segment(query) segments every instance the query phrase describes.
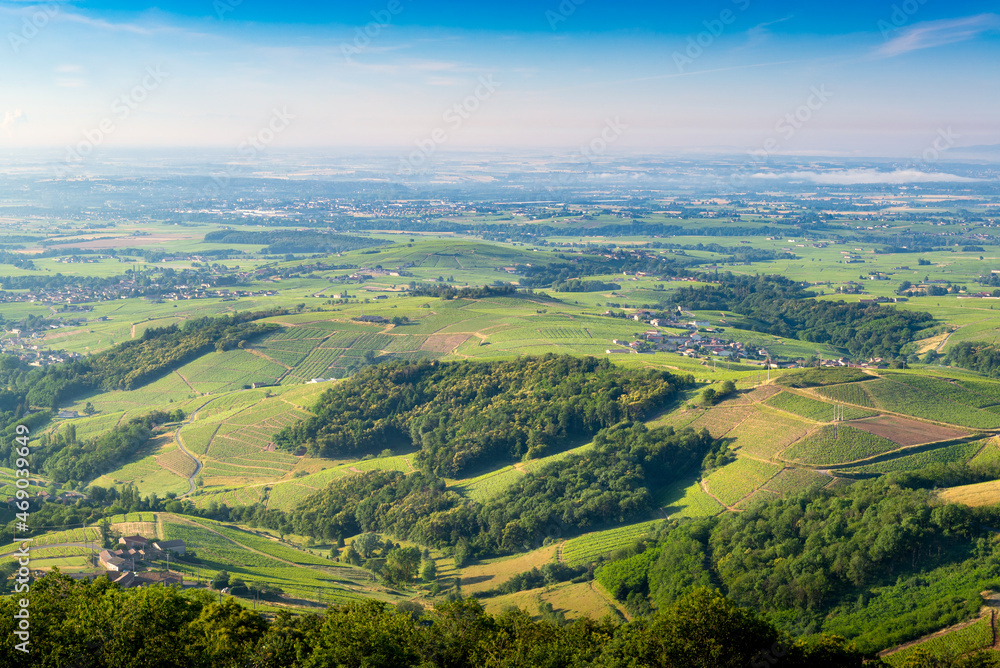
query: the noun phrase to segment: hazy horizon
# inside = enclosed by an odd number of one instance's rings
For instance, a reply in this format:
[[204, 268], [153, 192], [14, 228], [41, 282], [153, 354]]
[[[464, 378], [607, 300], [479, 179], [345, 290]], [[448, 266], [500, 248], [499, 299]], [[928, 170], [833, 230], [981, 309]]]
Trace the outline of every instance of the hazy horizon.
[[4, 82], [0, 152], [43, 147], [83, 161], [110, 149], [178, 146], [224, 150], [244, 159], [271, 150], [316, 147], [339, 151], [390, 150], [417, 168], [442, 153], [460, 151], [563, 151], [595, 155], [764, 153], [768, 156], [912, 157], [930, 154], [936, 162], [958, 147], [1000, 144], [999, 87], [1000, 19], [993, 4], [981, 1], [852, 3], [815, 7], [734, 0], [697, 5], [634, 2], [627, 8], [591, 0], [558, 0], [469, 7], [457, 3], [384, 0], [345, 8], [286, 2], [279, 9], [249, 0], [215, 0], [211, 2], [166, 2], [154, 9], [113, 2], [0, 3], [0, 20], [8, 69]]

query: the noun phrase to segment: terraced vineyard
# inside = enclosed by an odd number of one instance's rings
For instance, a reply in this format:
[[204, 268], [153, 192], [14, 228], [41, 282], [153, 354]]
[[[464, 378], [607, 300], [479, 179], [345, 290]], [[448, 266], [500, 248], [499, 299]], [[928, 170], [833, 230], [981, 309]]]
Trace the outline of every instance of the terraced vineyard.
[[879, 455], [900, 448], [899, 444], [882, 437], [845, 425], [824, 425], [792, 445], [781, 456], [788, 461], [817, 466], [842, 464]]

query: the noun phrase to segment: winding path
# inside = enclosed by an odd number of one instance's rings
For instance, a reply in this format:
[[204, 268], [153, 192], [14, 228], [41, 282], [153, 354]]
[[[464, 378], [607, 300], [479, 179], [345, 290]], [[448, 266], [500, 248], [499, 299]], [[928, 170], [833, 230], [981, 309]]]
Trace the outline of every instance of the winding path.
[[174, 439], [180, 450], [194, 462], [196, 467], [194, 472], [189, 477], [189, 490], [178, 498], [183, 498], [192, 494], [195, 489], [195, 479], [202, 469], [202, 462], [190, 452], [184, 445], [179, 436], [183, 426], [193, 423], [199, 412], [209, 404], [224, 395], [220, 395], [210, 399], [195, 409], [182, 425], [177, 428], [174, 433]]

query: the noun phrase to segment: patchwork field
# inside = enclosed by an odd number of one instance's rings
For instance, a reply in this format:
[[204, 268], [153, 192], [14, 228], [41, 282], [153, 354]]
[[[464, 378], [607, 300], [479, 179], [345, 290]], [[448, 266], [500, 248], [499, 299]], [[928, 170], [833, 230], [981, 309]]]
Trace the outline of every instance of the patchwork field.
[[[1000, 414], [973, 406], [983, 398], [963, 389], [956, 390], [950, 383], [936, 379], [913, 377], [895, 373], [891, 378], [818, 388], [817, 392], [825, 397], [839, 401], [873, 407], [888, 411], [954, 425], [982, 429], [1000, 428]], [[949, 388], [947, 394], [937, 394], [943, 384]], [[914, 378], [920, 381], [934, 381], [933, 383], [915, 382]]]

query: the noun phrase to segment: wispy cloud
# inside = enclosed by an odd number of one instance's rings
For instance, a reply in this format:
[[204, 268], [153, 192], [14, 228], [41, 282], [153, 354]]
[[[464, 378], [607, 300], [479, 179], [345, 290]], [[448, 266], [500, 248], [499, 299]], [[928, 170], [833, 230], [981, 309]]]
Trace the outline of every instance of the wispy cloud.
[[63, 12], [60, 16], [61, 20], [80, 24], [88, 27], [115, 32], [126, 32], [146, 36], [153, 34], [155, 30], [132, 23], [117, 23], [70, 12]]
[[12, 111], [7, 109], [0, 123], [0, 128], [9, 134], [11, 129], [15, 124], [27, 122], [26, 117], [21, 109], [16, 109]]
[[892, 57], [918, 50], [971, 40], [982, 34], [1000, 29], [1000, 17], [996, 14], [989, 13], [957, 19], [946, 19], [919, 23], [907, 29], [900, 35], [888, 41], [878, 49], [877, 54], [886, 57]]
[[760, 23], [750, 28], [746, 31], [747, 39], [747, 43], [743, 46], [746, 48], [753, 48], [769, 40], [772, 34], [768, 27], [777, 24], [793, 19], [793, 15], [789, 15], [779, 19], [772, 21]]
[[943, 182], [972, 182], [980, 180], [946, 173], [930, 172], [910, 169], [908, 170], [882, 171], [875, 169], [847, 169], [822, 172], [812, 171], [771, 172], [752, 174], [751, 179], [772, 180], [805, 181], [817, 184], [828, 185], [889, 184], [926, 183]]

